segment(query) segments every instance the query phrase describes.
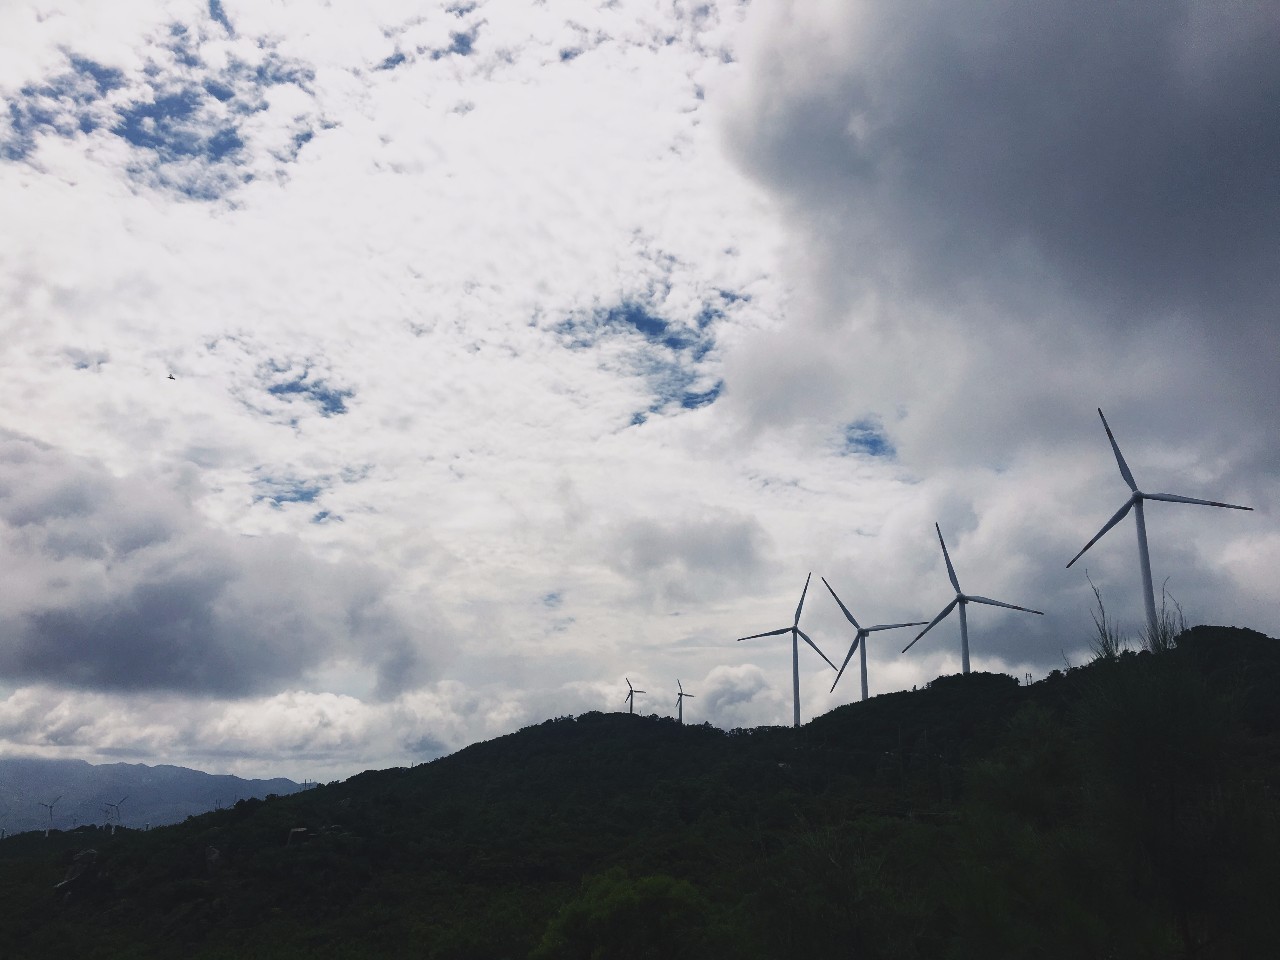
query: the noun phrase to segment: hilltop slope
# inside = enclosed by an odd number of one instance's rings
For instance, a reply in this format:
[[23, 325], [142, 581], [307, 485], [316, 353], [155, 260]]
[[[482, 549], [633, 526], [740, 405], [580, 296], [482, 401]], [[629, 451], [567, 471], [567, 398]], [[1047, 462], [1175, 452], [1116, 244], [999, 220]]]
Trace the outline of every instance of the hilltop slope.
[[1129, 655], [1052, 676], [1027, 688], [1000, 674], [940, 678], [927, 688], [843, 706], [799, 729], [771, 728], [727, 732], [661, 718], [599, 713], [552, 720], [415, 768], [371, 772], [294, 796], [242, 803], [171, 828], [106, 837], [95, 831], [0, 843], [0, 952], [6, 956], [253, 957], [951, 957], [1266, 956], [1280, 931], [1273, 909], [1280, 852], [1280, 643], [1249, 631], [1196, 627], [1167, 655]]

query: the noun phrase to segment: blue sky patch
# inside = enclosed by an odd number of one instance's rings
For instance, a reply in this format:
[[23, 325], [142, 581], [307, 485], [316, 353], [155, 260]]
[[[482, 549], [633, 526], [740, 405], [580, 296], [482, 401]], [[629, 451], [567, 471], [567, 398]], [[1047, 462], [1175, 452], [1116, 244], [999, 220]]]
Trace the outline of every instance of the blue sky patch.
[[235, 36], [234, 28], [228, 17], [220, 0], [208, 0], [208, 13], [211, 20], [219, 24], [226, 30], [227, 34], [233, 37]]
[[[325, 489], [318, 483], [311, 483], [290, 479], [267, 478], [259, 481], [254, 485], [263, 492], [254, 494], [253, 503], [265, 501], [278, 508], [287, 503], [314, 503]], [[328, 513], [324, 512], [327, 518]]]
[[112, 131], [136, 147], [153, 150], [162, 161], [170, 161], [186, 158], [204, 158], [216, 164], [244, 146], [233, 122], [210, 126], [201, 116], [201, 108], [208, 95], [202, 88], [191, 87], [184, 90], [158, 97], [153, 101], [136, 103], [120, 111], [120, 122]]
[[91, 132], [104, 122], [106, 112], [99, 104], [109, 93], [126, 85], [121, 71], [105, 66], [87, 58], [71, 56], [69, 60], [70, 69], [52, 78], [43, 85], [25, 85], [8, 105], [11, 135], [0, 141], [0, 157], [11, 160], [25, 160], [35, 148], [35, 136], [39, 133], [50, 132], [69, 137]]
[[448, 48], [432, 50], [431, 55], [431, 60], [437, 60], [450, 55], [467, 56], [472, 53], [474, 45], [479, 33], [479, 24], [466, 31], [460, 32], [450, 32], [451, 44]]
[[92, 80], [99, 97], [115, 89], [121, 88], [126, 84], [123, 72], [115, 68], [105, 66], [90, 59], [72, 55], [69, 59], [72, 73]]
[[[265, 58], [253, 71], [253, 78], [257, 85], [264, 87], [286, 84], [294, 84], [305, 89], [315, 78], [314, 70], [302, 62], [282, 57], [275, 52], [271, 52]], [[236, 68], [243, 69], [243, 65], [237, 63]]]
[[700, 392], [686, 392], [681, 399], [681, 406], [686, 409], [694, 409], [711, 404], [720, 396], [723, 388], [723, 381], [718, 381], [711, 389]]
[[[300, 374], [289, 379], [275, 383], [267, 387], [267, 392], [277, 397], [288, 399], [295, 397], [306, 401], [316, 407], [322, 416], [329, 417], [348, 413], [346, 401], [354, 395], [354, 390], [330, 387], [325, 380], [313, 377], [308, 368]], [[272, 364], [271, 369], [276, 373], [287, 372]]]
[[623, 338], [630, 348], [624, 355], [627, 371], [646, 380], [654, 396], [649, 409], [634, 413], [631, 424], [643, 424], [649, 415], [674, 410], [692, 410], [712, 404], [722, 395], [723, 381], [709, 377], [705, 365], [715, 346], [714, 327], [733, 303], [746, 300], [746, 296], [720, 291], [688, 322], [675, 321], [664, 315], [654, 299], [663, 292], [659, 284], [645, 296], [625, 298], [614, 304], [569, 316], [553, 328], [565, 346], [575, 350], [591, 349], [601, 342], [614, 338]]
[[[43, 136], [74, 138], [107, 130], [134, 148], [125, 169], [134, 179], [196, 199], [214, 200], [257, 175], [245, 165], [244, 118], [267, 108], [263, 88], [287, 83], [306, 88], [315, 75], [310, 66], [280, 56], [265, 41], [259, 44], [263, 60], [256, 65], [233, 59], [215, 71], [202, 61], [201, 32], [175, 22], [141, 70], [130, 74], [69, 51], [64, 68], [43, 82], [25, 86], [7, 103], [8, 129], [0, 133], [0, 160], [29, 161]], [[230, 23], [220, 1], [211, 0], [208, 16], [230, 31]], [[282, 164], [293, 160], [302, 141], [294, 139], [294, 150], [275, 154]], [[306, 118], [298, 118], [297, 126], [305, 129]]]
[[390, 70], [406, 62], [407, 58], [403, 52], [398, 51], [393, 54], [382, 61], [375, 69], [380, 70]]
[[865, 455], [875, 457], [892, 457], [895, 453], [895, 449], [889, 441], [878, 418], [867, 417], [846, 425], [844, 431], [842, 455]]
[[171, 51], [178, 62], [185, 67], [198, 68], [203, 65], [198, 50], [198, 42], [184, 24], [174, 22], [169, 29], [170, 41], [166, 46]]

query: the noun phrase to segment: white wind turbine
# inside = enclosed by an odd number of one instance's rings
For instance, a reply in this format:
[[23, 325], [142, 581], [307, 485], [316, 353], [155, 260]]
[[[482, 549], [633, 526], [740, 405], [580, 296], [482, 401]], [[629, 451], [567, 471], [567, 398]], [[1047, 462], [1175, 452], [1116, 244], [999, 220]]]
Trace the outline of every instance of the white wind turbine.
[[48, 811], [48, 824], [45, 831], [45, 837], [48, 837], [53, 824], [53, 807], [61, 798], [61, 794], [52, 801], [48, 803], [37, 801], [41, 807], [45, 807]]
[[120, 806], [128, 799], [127, 795], [119, 801], [115, 803], [106, 802], [105, 806], [108, 815], [108, 819], [111, 823], [111, 834], [114, 835], [116, 826], [121, 822]]
[[798, 650], [798, 642], [801, 638], [811, 647], [835, 670], [835, 666], [807, 635], [798, 626], [805, 597], [812, 573], [807, 576], [804, 589], [791, 626], [741, 638], [739, 641], [790, 633], [792, 638], [793, 684], [793, 726], [800, 727], [800, 704]]
[[969, 647], [967, 626], [966, 605], [970, 602], [997, 606], [1042, 615], [1042, 612], [1008, 603], [974, 595], [965, 595], [961, 589], [938, 524], [935, 524], [950, 580], [956, 592], [956, 596], [916, 637], [903, 651], [904, 653], [951, 612], [958, 605], [961, 632], [962, 673], [966, 675], [970, 673]]
[[678, 718], [678, 722], [683, 724], [682, 709], [682, 700], [685, 698], [693, 698], [695, 695], [685, 693], [679, 680], [677, 681], [679, 692], [677, 698]]
[[1143, 505], [1143, 500], [1153, 500], [1204, 505], [1223, 508], [1252, 511], [1250, 507], [1163, 493], [1145, 493], [1139, 490], [1100, 408], [1098, 412], [1104, 426], [1122, 476], [1132, 491], [1128, 500], [1068, 564], [1068, 568], [1113, 527], [1132, 509], [1136, 520], [1139, 556], [1144, 592], [1144, 597], [1149, 635], [1154, 638], [1157, 632], [1157, 620]]
[[640, 690], [633, 688], [628, 678], [625, 678], [629, 689], [627, 696], [623, 700], [628, 704], [629, 709], [629, 713], [634, 713], [634, 696], [638, 693], [645, 693], [646, 691]]
[[856, 630], [855, 638], [831, 688], [833, 692], [855, 650], [860, 650], [861, 684], [861, 698], [864, 702], [868, 698], [867, 664], [866, 657], [866, 639], [869, 633], [884, 630], [924, 624], [924, 621], [878, 625], [865, 628], [861, 627], [824, 577], [822, 580], [846, 617]]

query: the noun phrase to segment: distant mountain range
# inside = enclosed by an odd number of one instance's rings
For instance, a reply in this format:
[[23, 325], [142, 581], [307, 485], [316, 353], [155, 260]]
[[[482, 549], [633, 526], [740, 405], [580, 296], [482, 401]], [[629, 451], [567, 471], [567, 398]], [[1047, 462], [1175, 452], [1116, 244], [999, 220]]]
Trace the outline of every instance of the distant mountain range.
[[49, 823], [49, 812], [40, 805], [59, 798], [53, 809], [53, 828], [60, 830], [106, 822], [107, 806], [126, 798], [119, 808], [119, 824], [135, 829], [183, 822], [187, 817], [233, 805], [237, 800], [295, 793], [303, 786], [289, 779], [249, 780], [230, 775], [216, 775], [180, 766], [119, 763], [94, 765], [84, 761], [25, 758], [0, 758], [0, 828], [9, 834], [44, 829]]

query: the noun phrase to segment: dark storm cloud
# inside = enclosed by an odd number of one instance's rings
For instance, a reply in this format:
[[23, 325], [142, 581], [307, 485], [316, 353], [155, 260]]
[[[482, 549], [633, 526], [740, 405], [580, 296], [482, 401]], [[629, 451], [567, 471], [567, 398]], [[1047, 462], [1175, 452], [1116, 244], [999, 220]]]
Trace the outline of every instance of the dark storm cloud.
[[236, 536], [205, 527], [188, 502], [134, 480], [113, 478], [97, 466], [22, 437], [0, 434], [0, 526], [6, 594], [0, 605], [0, 678], [114, 691], [170, 691], [225, 696], [275, 692], [339, 656], [362, 663], [378, 673], [380, 694], [391, 695], [423, 679], [429, 667], [402, 616], [385, 600], [383, 579], [370, 569], [315, 560], [294, 538]]
[[735, 125], [734, 140], [748, 168], [787, 198], [814, 233], [836, 242], [842, 274], [903, 280], [916, 291], [946, 297], [980, 279], [983, 296], [1019, 297], [1019, 284], [1033, 278], [1037, 296], [1044, 281], [1110, 311], [1113, 317], [1193, 311], [1213, 325], [1270, 318], [1280, 285], [1280, 21], [1273, 4], [1246, 2], [1150, 2], [969, 0], [908, 4], [874, 0], [845, 5], [829, 49], [804, 51], [813, 35], [768, 46], [750, 108]]

